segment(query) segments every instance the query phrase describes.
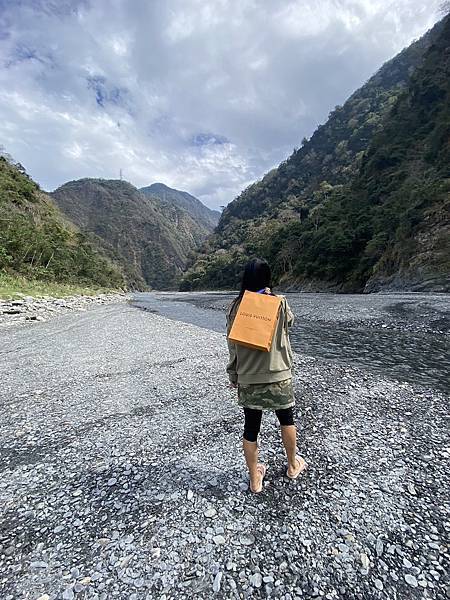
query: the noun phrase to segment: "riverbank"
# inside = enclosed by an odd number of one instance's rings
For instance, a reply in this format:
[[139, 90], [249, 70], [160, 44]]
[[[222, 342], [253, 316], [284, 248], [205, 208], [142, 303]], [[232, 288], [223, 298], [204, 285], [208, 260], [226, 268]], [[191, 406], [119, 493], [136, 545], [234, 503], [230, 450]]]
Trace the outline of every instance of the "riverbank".
[[113, 293], [101, 293], [93, 295], [80, 294], [57, 298], [49, 296], [39, 297], [35, 297], [23, 295], [11, 300], [0, 300], [0, 328], [39, 321], [46, 321], [59, 314], [64, 314], [70, 311], [84, 311], [94, 306], [125, 301], [129, 298], [125, 292], [115, 292]]
[[19, 300], [25, 296], [36, 298], [48, 297], [59, 298], [64, 298], [69, 296], [82, 295], [94, 296], [99, 294], [112, 293], [118, 292], [120, 290], [92, 285], [88, 285], [80, 283], [64, 283], [48, 280], [31, 279], [18, 274], [14, 275], [6, 272], [0, 269], [0, 300]]
[[242, 418], [224, 374], [226, 355], [224, 334], [176, 322], [122, 303], [96, 307], [84, 313], [68, 314], [30, 328], [16, 327], [3, 331], [0, 368], [2, 414], [0, 424], [1, 467], [0, 498], [3, 526], [0, 531], [1, 599], [34, 598], [147, 598], [276, 597], [293, 598], [445, 598], [449, 591], [446, 574], [450, 484], [448, 470], [450, 446], [446, 421], [448, 398], [329, 361], [295, 354], [299, 449], [309, 463], [308, 472], [296, 483], [284, 478], [285, 464], [274, 416], [265, 415], [262, 433], [262, 459], [269, 465], [264, 494], [250, 495], [241, 450]]

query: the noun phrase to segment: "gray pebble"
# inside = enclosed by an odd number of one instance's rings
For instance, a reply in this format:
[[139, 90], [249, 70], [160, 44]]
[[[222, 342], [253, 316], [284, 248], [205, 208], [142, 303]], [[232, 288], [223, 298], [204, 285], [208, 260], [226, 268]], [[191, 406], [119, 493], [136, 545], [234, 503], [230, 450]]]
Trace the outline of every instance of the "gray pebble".
[[253, 587], [260, 588], [262, 584], [262, 577], [261, 573], [257, 572], [258, 573], [255, 573], [250, 577], [249, 582]]
[[220, 591], [222, 578], [223, 574], [219, 571], [216, 575], [214, 579], [213, 586], [213, 591], [216, 593]]
[[226, 542], [225, 538], [221, 535], [217, 535], [213, 537], [213, 540], [216, 545], [222, 545], [226, 543]]
[[412, 587], [416, 588], [419, 585], [415, 576], [410, 574], [407, 574], [404, 576], [406, 583]]
[[239, 537], [239, 542], [241, 545], [248, 546], [253, 545], [255, 541], [255, 537], [251, 534], [244, 534]]
[[403, 558], [403, 566], [408, 569], [410, 569], [412, 567], [412, 563], [406, 558]]
[[62, 595], [62, 599], [65, 600], [73, 600], [74, 596], [73, 588], [71, 587], [65, 589]]

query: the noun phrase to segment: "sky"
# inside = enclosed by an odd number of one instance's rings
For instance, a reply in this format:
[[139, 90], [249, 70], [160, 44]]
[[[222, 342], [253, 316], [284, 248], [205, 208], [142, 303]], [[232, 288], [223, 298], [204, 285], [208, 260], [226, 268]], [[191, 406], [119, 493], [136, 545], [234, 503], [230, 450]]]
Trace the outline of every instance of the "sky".
[[342, 103], [386, 61], [431, 27], [439, 18], [440, 0], [221, 0], [0, 0], [0, 143], [47, 192], [70, 180], [85, 177], [119, 178], [121, 169], [124, 178], [140, 188], [157, 181], [193, 194], [213, 209], [229, 203], [239, 192], [290, 155], [304, 136], [309, 137], [335, 106]]

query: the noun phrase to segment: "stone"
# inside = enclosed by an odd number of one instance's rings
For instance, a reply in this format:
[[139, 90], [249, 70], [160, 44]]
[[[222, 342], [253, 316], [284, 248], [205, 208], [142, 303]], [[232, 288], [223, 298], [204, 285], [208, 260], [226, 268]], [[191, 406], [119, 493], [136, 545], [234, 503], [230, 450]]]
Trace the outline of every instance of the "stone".
[[216, 594], [217, 593], [219, 592], [221, 587], [222, 575], [223, 575], [221, 571], [219, 571], [216, 575], [214, 579], [213, 586], [213, 590]]
[[406, 558], [403, 558], [403, 566], [406, 568], [410, 569], [412, 567], [412, 563]]
[[74, 596], [74, 592], [72, 587], [69, 587], [65, 589], [62, 595], [62, 599], [65, 600], [73, 600]]
[[440, 551], [440, 545], [436, 542], [429, 542], [428, 545], [430, 548], [435, 550]]
[[48, 563], [44, 561], [33, 561], [35, 562], [31, 562], [30, 567], [34, 569], [44, 569], [48, 568]]
[[361, 553], [360, 558], [362, 564], [364, 569], [369, 569], [370, 565], [370, 560], [366, 553]]
[[122, 569], [126, 569], [131, 561], [133, 557], [132, 555], [128, 555], [123, 558], [120, 563], [120, 568]]
[[240, 544], [245, 546], [249, 546], [253, 545], [255, 541], [255, 537], [251, 534], [242, 534], [239, 538], [239, 542]]
[[408, 483], [407, 486], [408, 492], [412, 495], [416, 495], [416, 491], [414, 485], [412, 483]]
[[221, 535], [217, 535], [213, 537], [213, 540], [216, 545], [224, 545], [226, 542], [225, 538]]
[[211, 518], [215, 517], [217, 513], [216, 509], [212, 508], [209, 508], [204, 512], [204, 516], [207, 518]]
[[249, 582], [253, 587], [260, 588], [262, 584], [262, 577], [261, 573], [257, 572], [258, 573], [255, 573], [250, 577]]
[[383, 583], [379, 578], [375, 579], [374, 584], [377, 590], [381, 591], [383, 590]]
[[412, 587], [416, 588], [419, 585], [415, 576], [410, 574], [407, 574], [404, 576], [406, 583]]
[[97, 541], [98, 545], [103, 546], [101, 547], [107, 546], [110, 542], [111, 540], [108, 538], [99, 538]]

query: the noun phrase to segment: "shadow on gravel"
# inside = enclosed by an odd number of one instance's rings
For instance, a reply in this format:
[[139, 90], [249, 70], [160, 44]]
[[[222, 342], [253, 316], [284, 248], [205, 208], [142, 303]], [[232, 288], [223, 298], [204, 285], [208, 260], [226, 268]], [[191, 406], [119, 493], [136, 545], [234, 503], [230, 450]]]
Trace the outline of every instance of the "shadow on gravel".
[[[60, 480], [48, 481], [48, 487], [36, 486], [33, 495], [26, 500], [27, 510], [14, 507], [3, 511], [0, 538], [0, 547], [15, 547], [22, 557], [24, 571], [28, 571], [27, 556], [33, 553], [38, 542], [49, 548], [61, 543], [66, 547], [71, 547], [72, 558], [88, 561], [100, 552], [99, 539], [109, 538], [113, 542], [121, 530], [144, 541], [153, 535], [152, 525], [162, 514], [176, 512], [182, 503], [195, 510], [187, 495], [189, 491], [197, 497], [224, 499], [228, 493], [227, 486], [230, 481], [237, 481], [242, 471], [233, 468], [213, 478], [208, 470], [184, 464], [183, 460], [155, 465], [150, 464], [154, 457], [132, 461], [124, 459], [107, 468], [73, 471], [74, 465], [69, 465], [62, 471]], [[38, 471], [42, 476], [42, 471], [48, 470], [48, 465], [40, 465]]]
[[136, 407], [129, 412], [118, 412], [74, 426], [70, 424], [66, 424], [64, 429], [56, 432], [42, 432], [41, 437], [42, 443], [34, 445], [25, 444], [19, 445], [15, 439], [13, 442], [14, 446], [0, 446], [0, 455], [2, 459], [0, 468], [0, 472], [15, 468], [22, 465], [31, 465], [40, 462], [52, 462], [56, 459], [53, 455], [61, 449], [66, 447], [78, 439], [82, 441], [88, 433], [96, 430], [100, 430], [107, 426], [120, 423], [121, 419], [133, 417], [151, 416], [157, 412], [157, 408], [149, 405], [141, 405]]

